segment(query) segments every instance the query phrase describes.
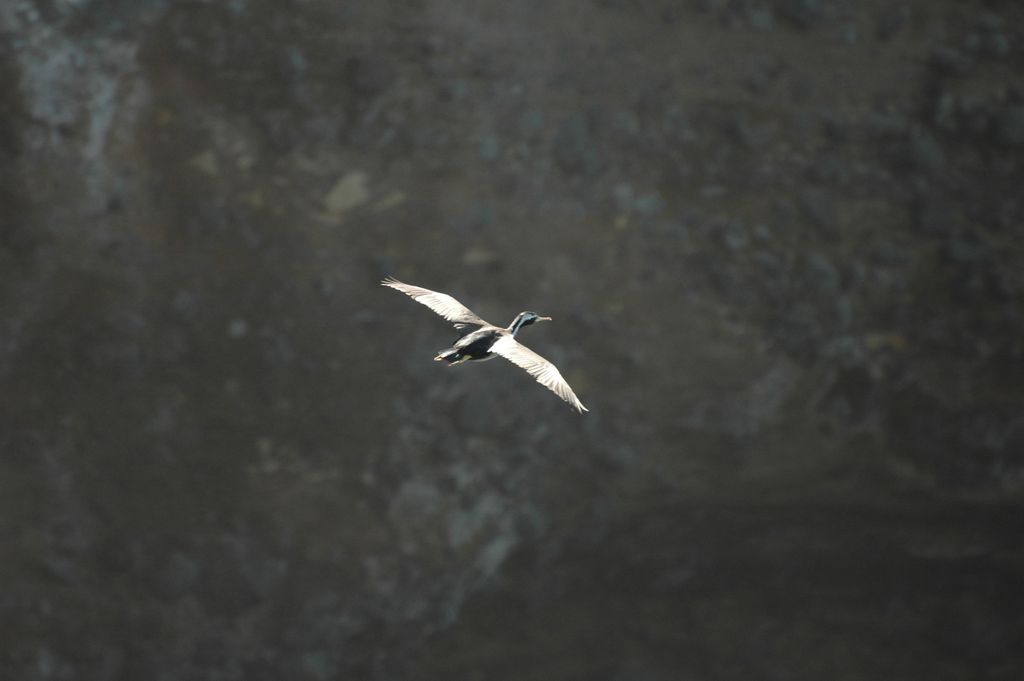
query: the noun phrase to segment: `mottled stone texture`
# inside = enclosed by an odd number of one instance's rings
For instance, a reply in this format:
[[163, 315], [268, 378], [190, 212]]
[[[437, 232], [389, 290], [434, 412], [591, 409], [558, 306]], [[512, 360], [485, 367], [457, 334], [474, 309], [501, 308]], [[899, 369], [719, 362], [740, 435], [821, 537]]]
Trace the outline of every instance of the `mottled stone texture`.
[[[3, 0], [0, 16], [0, 678], [23, 680], [611, 679], [618, 680], [1024, 679], [1024, 22], [1020, 2], [797, 0], [374, 0]], [[496, 323], [531, 308], [556, 320], [524, 331], [523, 340], [557, 363], [592, 412], [580, 416], [504, 361], [445, 369], [429, 360], [454, 334], [427, 310], [376, 284], [385, 275], [450, 292]]]

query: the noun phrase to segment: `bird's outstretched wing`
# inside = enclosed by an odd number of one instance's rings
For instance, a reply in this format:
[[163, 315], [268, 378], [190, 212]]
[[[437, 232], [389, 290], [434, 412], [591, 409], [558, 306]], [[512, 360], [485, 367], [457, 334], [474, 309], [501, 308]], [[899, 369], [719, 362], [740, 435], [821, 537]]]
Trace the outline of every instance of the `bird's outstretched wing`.
[[454, 323], [456, 327], [461, 329], [465, 324], [476, 325], [486, 325], [486, 322], [454, 298], [446, 294], [402, 283], [389, 276], [380, 283], [385, 286], [392, 288], [408, 295], [418, 302], [426, 306], [447, 320]]
[[554, 365], [540, 355], [519, 343], [512, 336], [508, 335], [500, 338], [489, 348], [490, 352], [500, 355], [528, 372], [539, 382], [581, 412], [589, 410], [580, 401], [571, 388]]

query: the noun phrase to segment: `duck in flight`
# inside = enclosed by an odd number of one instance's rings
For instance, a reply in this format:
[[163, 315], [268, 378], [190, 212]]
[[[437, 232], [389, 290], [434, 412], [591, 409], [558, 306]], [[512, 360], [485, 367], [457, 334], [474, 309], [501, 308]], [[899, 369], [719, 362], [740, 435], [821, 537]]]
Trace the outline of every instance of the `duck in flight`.
[[484, 361], [499, 355], [525, 370], [538, 381], [580, 412], [588, 411], [553, 364], [514, 339], [517, 333], [524, 326], [552, 319], [530, 311], [520, 312], [506, 329], [486, 322], [450, 295], [402, 283], [389, 277], [381, 281], [383, 285], [404, 293], [454, 324], [462, 335], [451, 347], [440, 352], [434, 359], [448, 362], [450, 366], [467, 361]]

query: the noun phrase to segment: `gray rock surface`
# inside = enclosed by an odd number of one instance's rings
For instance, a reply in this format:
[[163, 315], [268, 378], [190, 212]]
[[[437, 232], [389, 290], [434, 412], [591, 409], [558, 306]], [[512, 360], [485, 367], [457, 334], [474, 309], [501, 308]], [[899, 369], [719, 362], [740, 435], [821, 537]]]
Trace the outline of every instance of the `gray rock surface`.
[[[0, 679], [517, 679], [1016, 679], [1024, 676], [1024, 302], [1024, 8], [1012, 1], [870, 3], [800, 0], [661, 2], [445, 2], [10, 0], [0, 3], [0, 525]], [[376, 284], [385, 274], [453, 294], [496, 323], [533, 308], [556, 320], [524, 331], [524, 341], [557, 363], [592, 412], [579, 416], [503, 361], [446, 370], [429, 360], [454, 334], [426, 310]]]

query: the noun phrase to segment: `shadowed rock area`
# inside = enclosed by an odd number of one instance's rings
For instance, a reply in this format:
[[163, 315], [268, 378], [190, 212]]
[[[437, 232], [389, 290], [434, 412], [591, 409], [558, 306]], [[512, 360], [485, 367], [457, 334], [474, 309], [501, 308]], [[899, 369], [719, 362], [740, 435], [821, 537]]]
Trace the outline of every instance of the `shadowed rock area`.
[[[0, 678], [28, 681], [434, 679], [663, 681], [685, 679], [1018, 679], [1024, 677], [1024, 41], [1024, 10], [1017, 1], [681, 0], [339, 2], [335, 0], [8, 0], [0, 4], [0, 663]], [[443, 319], [378, 283], [385, 275], [451, 294], [497, 325], [527, 308], [555, 318], [518, 336], [556, 364], [591, 412], [579, 415], [504, 360], [445, 369], [429, 360], [455, 337]]]

